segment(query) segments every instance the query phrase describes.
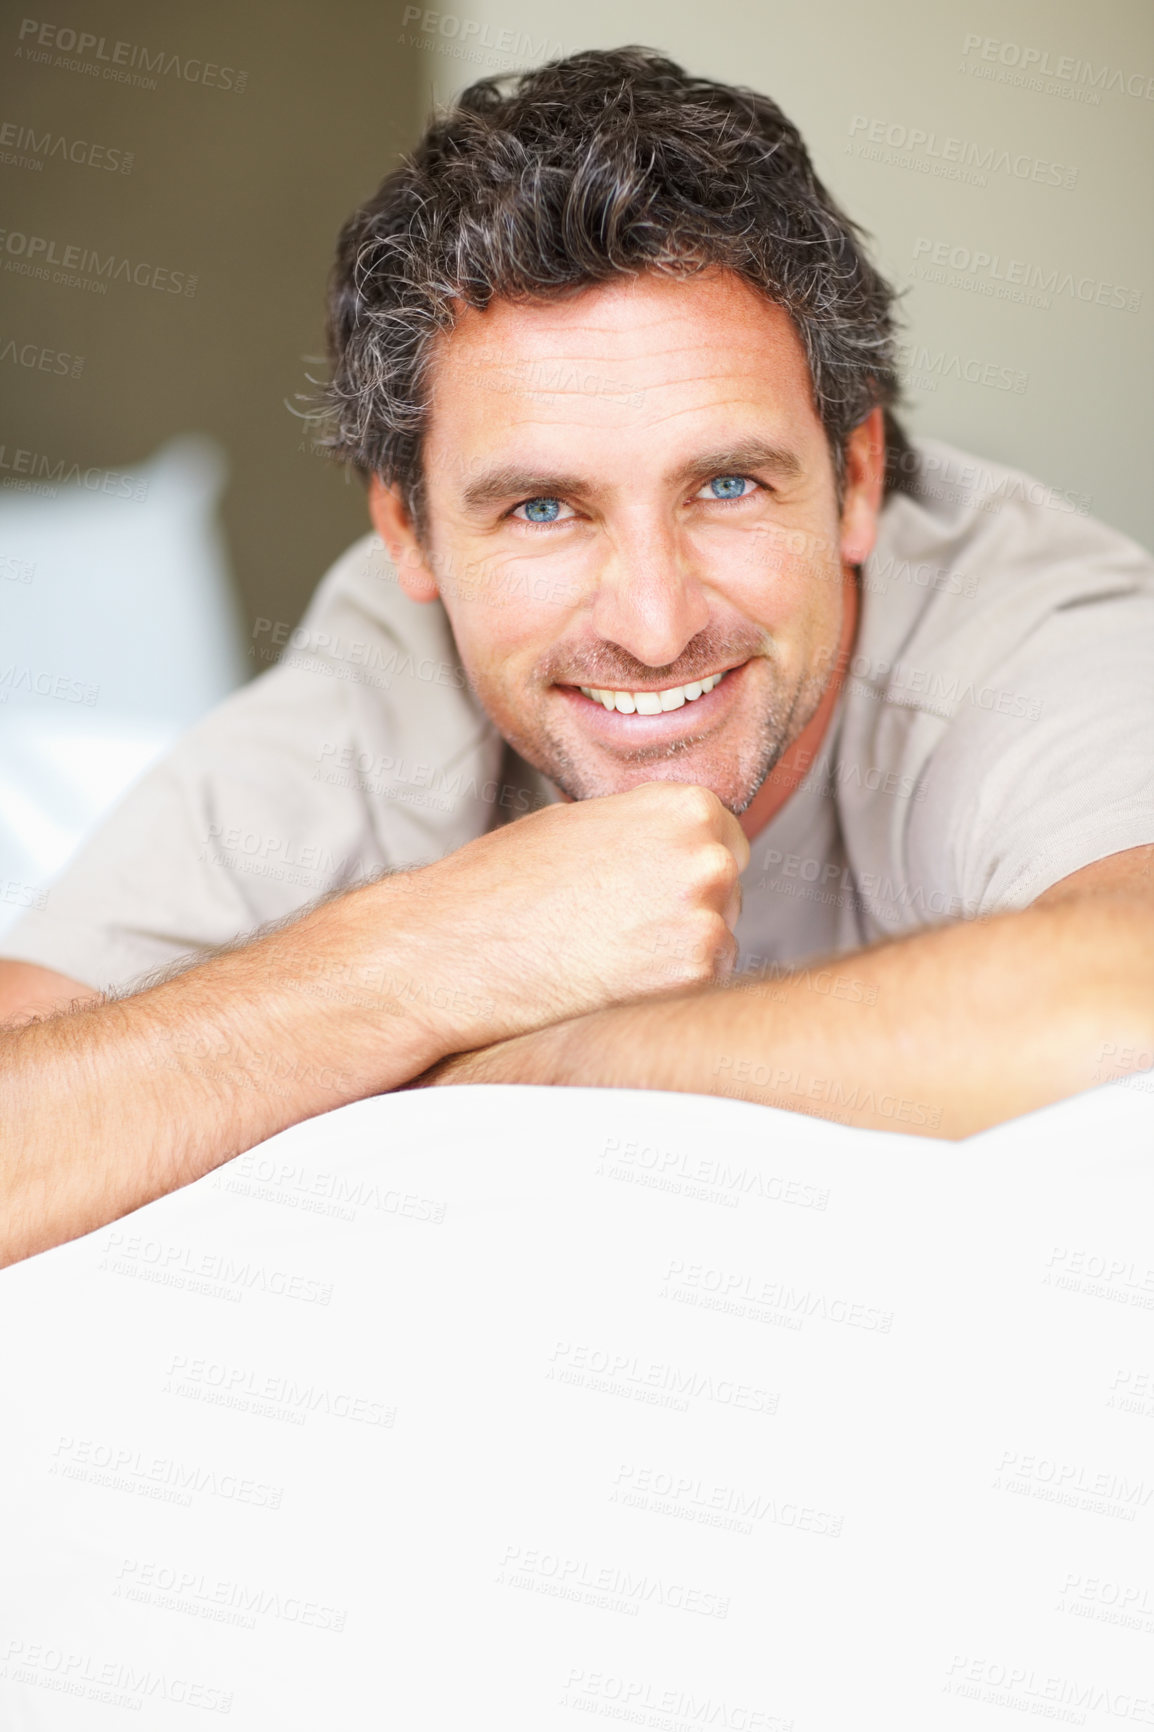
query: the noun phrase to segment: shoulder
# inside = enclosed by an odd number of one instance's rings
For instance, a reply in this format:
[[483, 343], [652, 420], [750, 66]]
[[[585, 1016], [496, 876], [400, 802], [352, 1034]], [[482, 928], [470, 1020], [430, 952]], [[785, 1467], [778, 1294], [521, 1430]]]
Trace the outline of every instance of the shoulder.
[[259, 617], [253, 624], [249, 653], [255, 677], [212, 711], [182, 742], [186, 752], [195, 756], [208, 741], [265, 739], [282, 757], [300, 746], [314, 752], [321, 738], [331, 738], [334, 730], [399, 756], [406, 752], [447, 758], [481, 744], [493, 729], [470, 690], [445, 610], [439, 601], [415, 603], [406, 596], [378, 536], [364, 535], [341, 554], [323, 575], [299, 624]]
[[938, 440], [918, 439], [912, 445], [913, 473], [906, 478], [909, 491], [893, 495], [882, 512], [877, 543], [862, 572], [862, 615], [856, 645], [855, 674], [892, 701], [907, 702], [934, 674], [977, 677], [1028, 642], [1058, 613], [1098, 602], [1101, 619], [1119, 612], [1109, 604], [1130, 597], [1144, 614], [1154, 602], [1154, 559], [1134, 541], [1087, 513], [1084, 500], [1014, 468], [971, 455]]
[[[1121, 576], [1139, 586], [1154, 586], [1154, 558], [1139, 544], [1089, 513], [1089, 497], [1052, 486], [1021, 470], [971, 454], [937, 439], [911, 440], [910, 473], [904, 478], [905, 490], [892, 495], [881, 515], [877, 548], [871, 560], [879, 588], [904, 579], [909, 562], [923, 563], [922, 582], [911, 585], [927, 594], [963, 595], [967, 599], [1028, 585], [1035, 578], [1049, 578], [1052, 592], [1078, 582], [1090, 590]], [[956, 575], [957, 583], [931, 581], [934, 574]]]
[[417, 603], [408, 599], [378, 535], [370, 532], [356, 541], [333, 562], [321, 579], [300, 622], [294, 627], [283, 621], [258, 619], [253, 630], [253, 658], [267, 663], [292, 660], [293, 655], [312, 654], [352, 661], [365, 656], [370, 644], [386, 641], [422, 655], [432, 654], [457, 663], [456, 651], [448, 618], [440, 602]]
[[[1081, 503], [1022, 472], [976, 458], [935, 441], [919, 441], [912, 491], [887, 503], [877, 548], [863, 571], [862, 621], [847, 674], [837, 742], [837, 801], [843, 836], [863, 883], [894, 881], [921, 895], [944, 894], [951, 909], [971, 914], [1012, 905], [1104, 853], [1146, 842], [1152, 833], [1149, 754], [1133, 743], [1149, 735], [1154, 689], [1154, 561], [1138, 544], [1081, 510]], [[874, 909], [880, 928], [893, 931], [907, 916], [900, 910]]]

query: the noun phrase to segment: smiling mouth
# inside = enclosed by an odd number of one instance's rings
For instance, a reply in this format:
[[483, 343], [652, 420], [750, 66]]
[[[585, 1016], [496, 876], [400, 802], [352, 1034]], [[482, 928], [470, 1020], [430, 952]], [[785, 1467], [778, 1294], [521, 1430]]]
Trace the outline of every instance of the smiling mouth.
[[675, 710], [697, 701], [716, 687], [732, 669], [726, 669], [697, 681], [653, 691], [623, 691], [582, 686], [576, 688], [588, 699], [603, 706], [607, 710], [624, 714], [655, 715]]

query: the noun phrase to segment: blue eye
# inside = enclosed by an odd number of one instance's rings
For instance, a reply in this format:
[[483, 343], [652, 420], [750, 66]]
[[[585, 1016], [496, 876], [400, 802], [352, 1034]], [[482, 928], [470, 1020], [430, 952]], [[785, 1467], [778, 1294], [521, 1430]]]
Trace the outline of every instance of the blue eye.
[[526, 519], [532, 522], [553, 522], [558, 518], [560, 511], [560, 502], [554, 497], [541, 497], [524, 502], [523, 507]]
[[714, 478], [708, 485], [714, 497], [720, 499], [740, 498], [747, 483], [746, 478], [738, 476], [723, 476]]

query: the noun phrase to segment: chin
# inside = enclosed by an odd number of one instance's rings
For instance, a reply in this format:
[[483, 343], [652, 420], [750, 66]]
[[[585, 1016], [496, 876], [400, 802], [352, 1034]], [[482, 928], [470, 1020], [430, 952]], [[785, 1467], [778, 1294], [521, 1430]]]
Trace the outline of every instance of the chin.
[[734, 816], [740, 816], [752, 803], [773, 766], [771, 762], [763, 772], [742, 777], [729, 768], [718, 771], [705, 764], [695, 765], [680, 753], [677, 758], [664, 757], [647, 763], [607, 767], [603, 770], [579, 769], [569, 761], [563, 765], [540, 763], [536, 766], [572, 800], [584, 800], [628, 791], [643, 784], [656, 781], [678, 782], [707, 787]]

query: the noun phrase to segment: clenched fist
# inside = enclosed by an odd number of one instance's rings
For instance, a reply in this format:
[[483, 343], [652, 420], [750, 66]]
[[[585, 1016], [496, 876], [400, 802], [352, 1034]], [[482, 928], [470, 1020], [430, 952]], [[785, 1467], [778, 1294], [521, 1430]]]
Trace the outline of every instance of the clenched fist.
[[732, 931], [740, 911], [740, 875], [749, 861], [750, 846], [737, 820], [708, 788], [674, 781], [653, 781], [616, 794], [547, 807], [470, 842], [451, 855], [411, 875], [410, 967], [421, 967], [452, 991], [455, 1006], [486, 1003], [485, 1013], [453, 1010], [445, 1051], [469, 1049], [616, 1003], [716, 983], [731, 974], [737, 950]]

